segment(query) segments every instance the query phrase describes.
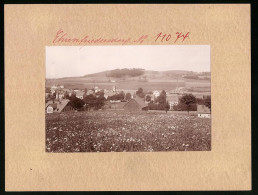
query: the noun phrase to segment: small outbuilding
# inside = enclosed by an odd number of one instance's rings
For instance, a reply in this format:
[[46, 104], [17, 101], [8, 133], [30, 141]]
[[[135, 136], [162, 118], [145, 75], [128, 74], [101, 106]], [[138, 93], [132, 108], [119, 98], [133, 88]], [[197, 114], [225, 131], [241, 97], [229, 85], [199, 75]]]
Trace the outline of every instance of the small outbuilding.
[[211, 112], [209, 108], [207, 106], [203, 105], [197, 105], [197, 109], [198, 117], [201, 118], [211, 118]]

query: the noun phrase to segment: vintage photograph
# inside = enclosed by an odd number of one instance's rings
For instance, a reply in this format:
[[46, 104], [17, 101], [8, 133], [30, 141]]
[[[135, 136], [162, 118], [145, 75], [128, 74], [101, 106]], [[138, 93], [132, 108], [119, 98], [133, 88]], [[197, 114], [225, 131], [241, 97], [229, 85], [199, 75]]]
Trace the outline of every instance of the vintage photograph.
[[113, 45], [111, 46], [50, 46], [46, 47], [45, 107], [46, 152], [58, 153], [69, 152], [151, 152], [194, 151], [211, 151], [211, 82], [210, 59], [210, 45], [131, 45], [127, 46]]

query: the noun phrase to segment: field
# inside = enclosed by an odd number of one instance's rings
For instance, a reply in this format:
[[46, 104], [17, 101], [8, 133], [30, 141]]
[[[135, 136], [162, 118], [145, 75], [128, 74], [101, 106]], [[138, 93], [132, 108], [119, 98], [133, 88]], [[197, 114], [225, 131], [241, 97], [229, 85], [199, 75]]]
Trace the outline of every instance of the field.
[[211, 150], [211, 119], [203, 119], [195, 116], [184, 114], [178, 114], [154, 112], [146, 112], [130, 113], [123, 111], [92, 111], [88, 112], [69, 112], [58, 114], [46, 114], [46, 152], [121, 152], [126, 151], [130, 152], [135, 151], [203, 151]]
[[[132, 90], [136, 90], [141, 87], [145, 91], [164, 90], [168, 91], [173, 90], [177, 87], [190, 87], [192, 88], [205, 87], [210, 91], [210, 80], [190, 79], [182, 78], [182, 75], [188, 71], [163, 71], [165, 72], [159, 71], [145, 71], [144, 75], [136, 77], [131, 77], [119, 78], [107, 77], [105, 72], [101, 73], [97, 73], [93, 75], [89, 76], [79, 77], [70, 77], [54, 79], [46, 79], [46, 87], [50, 87], [55, 84], [65, 85], [64, 86], [69, 89], [85, 89], [85, 88], [89, 89], [97, 86], [101, 89], [111, 90], [114, 85], [115, 85], [117, 89]], [[111, 80], [116, 81], [111, 83]]]

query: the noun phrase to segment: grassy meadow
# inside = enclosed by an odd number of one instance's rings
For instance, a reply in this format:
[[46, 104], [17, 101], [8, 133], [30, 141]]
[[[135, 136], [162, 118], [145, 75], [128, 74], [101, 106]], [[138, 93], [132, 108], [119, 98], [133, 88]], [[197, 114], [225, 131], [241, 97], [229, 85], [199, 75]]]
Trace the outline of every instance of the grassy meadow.
[[144, 152], [151, 151], [206, 151], [211, 150], [211, 119], [199, 118], [195, 115], [154, 112], [139, 112], [131, 113], [123, 111], [91, 111], [87, 112], [73, 112], [46, 114], [46, 152], [127, 152], [140, 151]]

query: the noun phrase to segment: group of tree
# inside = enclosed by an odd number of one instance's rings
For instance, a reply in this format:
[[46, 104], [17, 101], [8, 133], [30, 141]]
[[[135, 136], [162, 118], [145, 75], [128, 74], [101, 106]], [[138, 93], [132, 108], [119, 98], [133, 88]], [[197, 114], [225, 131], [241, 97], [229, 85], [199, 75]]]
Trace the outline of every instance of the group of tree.
[[150, 95], [146, 95], [145, 97], [145, 101], [150, 103], [151, 101], [151, 96]]
[[[211, 108], [211, 100], [209, 95], [205, 100], [199, 99], [197, 99], [194, 95], [190, 94], [184, 94], [180, 99], [178, 104], [173, 105], [173, 110], [180, 111], [187, 111], [189, 115], [190, 110], [191, 111], [196, 111], [197, 109], [197, 104], [203, 104], [210, 108]], [[149, 109], [152, 110], [163, 110], [168, 111], [170, 107], [170, 106], [167, 100], [166, 99], [166, 93], [163, 89], [162, 91], [158, 97], [153, 101], [152, 99], [149, 104]], [[152, 98], [150, 96], [146, 96], [144, 100], [148, 101]]]
[[126, 93], [125, 98], [125, 100], [129, 101], [132, 97], [131, 93]]
[[75, 93], [72, 93], [70, 97], [66, 98], [70, 100], [71, 106], [75, 108], [75, 109], [79, 111], [83, 110], [87, 110], [91, 109], [96, 110], [100, 109], [104, 106], [105, 102], [104, 92], [103, 90], [96, 93], [87, 95], [87, 89], [85, 89], [85, 92], [83, 96], [83, 99], [77, 98]]
[[126, 69], [119, 69], [111, 70], [107, 75], [108, 77], [112, 77], [119, 78], [127, 76], [134, 77], [142, 75], [144, 73], [144, 69], [135, 69], [137, 68], [130, 69], [124, 68]]
[[184, 94], [180, 99], [178, 104], [173, 106], [173, 110], [182, 111], [187, 111], [189, 115], [189, 111], [196, 111], [197, 109], [197, 104], [204, 105], [211, 109], [211, 97], [209, 96], [205, 97], [204, 99], [198, 98], [191, 94]]
[[[169, 110], [170, 106], [167, 100], [166, 99], [166, 94], [165, 90], [162, 90], [160, 94], [154, 101], [150, 101], [149, 105], [149, 109], [152, 110], [165, 110], [167, 112]], [[147, 97], [146, 95], [146, 101], [150, 100], [152, 98], [149, 96]]]
[[104, 106], [105, 102], [106, 98], [105, 100], [104, 94], [102, 95], [97, 96], [92, 94], [91, 94], [87, 96], [86, 96], [84, 100], [86, 106], [86, 110], [91, 109], [97, 110], [102, 108]]
[[70, 101], [71, 106], [75, 109], [79, 111], [83, 110], [84, 104], [85, 104], [84, 101], [78, 98], [77, 98], [75, 94], [73, 94], [69, 97], [68, 98]]
[[123, 91], [122, 91], [117, 94], [112, 95], [114, 96], [108, 96], [107, 100], [117, 101], [120, 100], [120, 101], [125, 99], [125, 95]]
[[195, 96], [191, 94], [187, 94], [183, 95], [179, 100], [179, 103], [177, 105], [173, 105], [173, 110], [180, 111], [187, 111], [189, 115], [190, 110], [191, 111], [196, 111], [197, 107], [197, 100]]

